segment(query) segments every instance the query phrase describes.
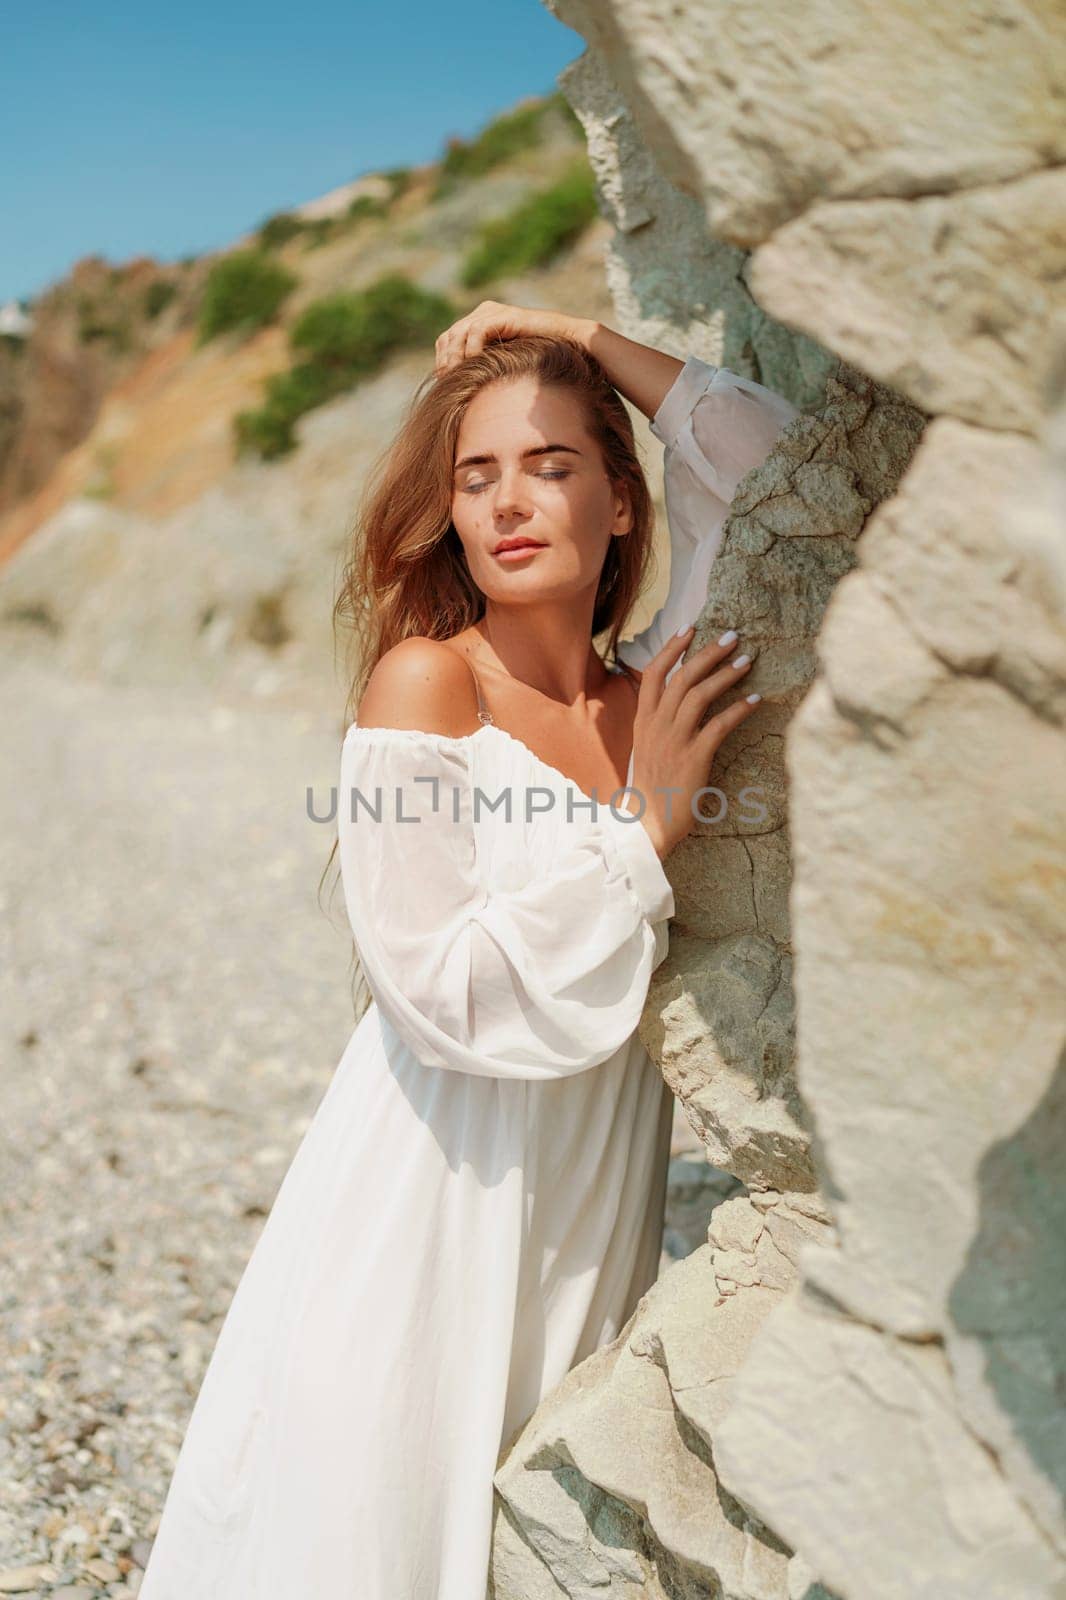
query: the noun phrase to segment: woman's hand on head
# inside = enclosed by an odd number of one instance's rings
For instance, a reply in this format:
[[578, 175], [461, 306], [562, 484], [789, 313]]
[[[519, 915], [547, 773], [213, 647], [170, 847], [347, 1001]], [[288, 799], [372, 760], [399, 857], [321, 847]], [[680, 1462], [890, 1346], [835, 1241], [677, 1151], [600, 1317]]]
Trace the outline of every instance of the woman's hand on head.
[[692, 638], [692, 627], [672, 637], [643, 670], [634, 729], [632, 794], [626, 796], [625, 808], [639, 814], [641, 797], [645, 805], [641, 817], [661, 859], [694, 829], [699, 818], [692, 801], [698, 790], [710, 785], [712, 761], [727, 735], [756, 710], [759, 702], [752, 703], [743, 695], [703, 721], [708, 708], [748, 674], [752, 663], [745, 655], [729, 660], [737, 646], [736, 636], [724, 645], [712, 641], [684, 660], [667, 684], [667, 675], [683, 655]]
[[436, 339], [434, 370], [438, 376], [452, 367], [481, 352], [486, 344], [530, 334], [539, 334], [560, 338], [566, 337], [587, 347], [587, 340], [596, 324], [592, 319], [581, 318], [555, 311], [523, 307], [487, 300], [446, 328]]

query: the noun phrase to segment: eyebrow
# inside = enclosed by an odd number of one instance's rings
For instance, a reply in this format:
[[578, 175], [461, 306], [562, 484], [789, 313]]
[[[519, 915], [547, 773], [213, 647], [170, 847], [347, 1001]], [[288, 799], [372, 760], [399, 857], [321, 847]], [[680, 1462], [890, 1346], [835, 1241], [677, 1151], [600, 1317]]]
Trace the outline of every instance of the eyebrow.
[[[529, 448], [521, 453], [521, 459], [553, 453], [566, 452], [578, 455], [583, 455], [581, 451], [573, 447], [560, 443], [554, 443]], [[455, 463], [455, 471], [466, 466], [488, 463], [498, 463], [498, 458], [492, 453], [483, 453], [465, 456]]]

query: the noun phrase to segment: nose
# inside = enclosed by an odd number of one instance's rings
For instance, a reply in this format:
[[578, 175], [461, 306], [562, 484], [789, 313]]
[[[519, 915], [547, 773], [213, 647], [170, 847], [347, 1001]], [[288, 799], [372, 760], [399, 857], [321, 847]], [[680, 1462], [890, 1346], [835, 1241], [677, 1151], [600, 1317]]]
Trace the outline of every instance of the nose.
[[502, 470], [494, 500], [494, 512], [497, 517], [503, 516], [524, 515], [529, 511], [528, 495], [521, 467]]

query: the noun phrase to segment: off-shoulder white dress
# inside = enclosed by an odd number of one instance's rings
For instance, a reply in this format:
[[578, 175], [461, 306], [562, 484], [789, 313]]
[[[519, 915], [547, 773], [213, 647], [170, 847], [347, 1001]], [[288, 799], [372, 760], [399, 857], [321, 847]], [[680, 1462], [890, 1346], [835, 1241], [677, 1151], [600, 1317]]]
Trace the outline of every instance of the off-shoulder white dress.
[[[140, 1594], [154, 1600], [481, 1600], [488, 1572], [494, 1470], [500, 1450], [567, 1370], [617, 1334], [658, 1272], [673, 1099], [635, 1032], [652, 972], [666, 954], [673, 890], [641, 821], [586, 796], [509, 732], [488, 722], [464, 737], [351, 725], [340, 755], [338, 826], [345, 903], [373, 1000], [355, 1029], [285, 1178], [230, 1306], [187, 1429]], [[662, 444], [672, 567], [668, 599], [649, 627], [621, 650], [640, 669], [674, 630], [699, 614], [732, 493], [797, 411], [787, 400], [753, 382], [690, 357], [651, 423]]]

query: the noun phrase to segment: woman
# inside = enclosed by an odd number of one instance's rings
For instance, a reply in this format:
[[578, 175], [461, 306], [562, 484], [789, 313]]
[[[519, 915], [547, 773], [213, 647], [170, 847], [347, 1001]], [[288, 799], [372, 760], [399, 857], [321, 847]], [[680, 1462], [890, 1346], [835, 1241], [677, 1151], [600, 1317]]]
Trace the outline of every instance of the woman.
[[[193, 1412], [141, 1591], [142, 1600], [481, 1600], [488, 1578], [494, 1471], [501, 1451], [566, 1371], [617, 1334], [658, 1272], [673, 1100], [636, 1033], [651, 974], [665, 954], [674, 898], [661, 861], [695, 825], [691, 806], [724, 736], [753, 713], [759, 697], [738, 692], [750, 666], [730, 631], [683, 662], [733, 491], [797, 411], [771, 390], [691, 357], [684, 363], [591, 321], [486, 302], [439, 338], [435, 372], [415, 400], [369, 499], [337, 609], [364, 620], [363, 660], [341, 753], [338, 843], [347, 910], [372, 997], [286, 1176], [231, 1305]], [[667, 602], [635, 640], [618, 643], [646, 570], [653, 515], [622, 394], [646, 413], [663, 445], [672, 566]], [[614, 660], [606, 663], [591, 641], [604, 633]]]

